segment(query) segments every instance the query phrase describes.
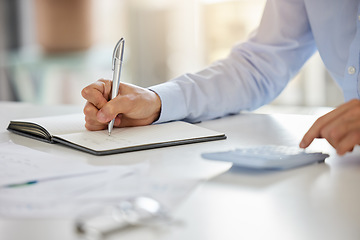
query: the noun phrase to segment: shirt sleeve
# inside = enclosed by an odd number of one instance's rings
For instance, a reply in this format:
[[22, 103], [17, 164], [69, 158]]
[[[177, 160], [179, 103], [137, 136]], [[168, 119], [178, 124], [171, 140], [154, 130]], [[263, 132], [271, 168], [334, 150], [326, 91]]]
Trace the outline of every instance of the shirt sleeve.
[[306, 61], [316, 50], [315, 43], [308, 20], [303, 0], [268, 0], [266, 4], [261, 22], [258, 28], [246, 42], [235, 45], [227, 58], [218, 61], [206, 68], [196, 73], [188, 73], [164, 83], [151, 87], [160, 97], [162, 104], [161, 114], [157, 122], [162, 122], [176, 120], [182, 120], [193, 122], [212, 119], [244, 110], [252, 110], [270, 102], [284, 89], [290, 79], [296, 74]]

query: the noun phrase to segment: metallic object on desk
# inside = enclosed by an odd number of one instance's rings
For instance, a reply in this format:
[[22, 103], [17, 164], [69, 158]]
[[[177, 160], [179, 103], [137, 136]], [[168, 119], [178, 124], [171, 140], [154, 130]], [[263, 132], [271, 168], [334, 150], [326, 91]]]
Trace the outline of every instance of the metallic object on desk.
[[98, 214], [93, 214], [92, 216], [78, 219], [76, 223], [76, 228], [77, 232], [83, 235], [90, 240], [99, 240], [113, 233], [132, 227], [153, 225], [157, 224], [171, 223], [172, 221], [162, 205], [155, 199], [148, 197], [137, 197], [132, 199], [122, 201], [118, 204], [107, 208]]

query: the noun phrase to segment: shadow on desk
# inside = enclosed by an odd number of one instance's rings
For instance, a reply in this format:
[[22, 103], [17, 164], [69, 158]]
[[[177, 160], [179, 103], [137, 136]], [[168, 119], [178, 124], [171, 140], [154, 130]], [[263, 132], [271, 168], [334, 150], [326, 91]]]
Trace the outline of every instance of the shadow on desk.
[[314, 164], [297, 168], [285, 170], [258, 170], [242, 168], [234, 166], [230, 168], [227, 172], [216, 177], [211, 180], [212, 182], [220, 184], [231, 185], [239, 187], [262, 188], [267, 188], [277, 184], [281, 182], [286, 182], [301, 181], [302, 184], [311, 185], [318, 178], [331, 172], [329, 166], [326, 162], [319, 164]]

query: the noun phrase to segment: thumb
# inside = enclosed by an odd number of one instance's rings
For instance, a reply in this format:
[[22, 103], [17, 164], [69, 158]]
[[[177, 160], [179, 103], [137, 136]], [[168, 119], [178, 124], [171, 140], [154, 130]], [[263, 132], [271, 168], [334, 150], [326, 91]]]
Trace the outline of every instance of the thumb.
[[106, 103], [105, 103], [103, 107], [98, 111], [97, 116], [97, 120], [102, 123], [105, 123], [109, 122], [116, 117], [119, 113], [116, 108], [115, 106], [116, 102], [114, 101], [110, 101]]

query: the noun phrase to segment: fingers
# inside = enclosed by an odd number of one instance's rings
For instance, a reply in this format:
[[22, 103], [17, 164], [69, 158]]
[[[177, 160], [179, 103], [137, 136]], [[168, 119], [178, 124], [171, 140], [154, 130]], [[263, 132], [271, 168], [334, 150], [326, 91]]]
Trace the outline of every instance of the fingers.
[[121, 119], [124, 112], [126, 114], [132, 111], [130, 110], [133, 109], [133, 105], [136, 104], [134, 100], [135, 97], [134, 97], [131, 89], [129, 89], [128, 85], [121, 83], [121, 88], [120, 86], [121, 91], [117, 97], [105, 103], [97, 113], [97, 119], [99, 122], [106, 123], [117, 117], [118, 117], [118, 120], [114, 123], [114, 127], [120, 125]]
[[352, 151], [355, 145], [360, 144], [360, 107], [355, 107], [342, 115], [337, 119], [333, 122], [324, 128], [324, 136], [332, 146], [336, 149], [338, 154], [342, 155], [349, 151]]
[[86, 120], [85, 126], [88, 130], [92, 130], [92, 131], [105, 129], [107, 125], [105, 122], [99, 122], [97, 118], [98, 111], [106, 104], [110, 94], [111, 88], [111, 81], [102, 79], [84, 88], [81, 93], [82, 95], [87, 101], [83, 110], [85, 117], [85, 122]]
[[92, 131], [101, 130], [106, 128], [107, 124], [102, 123], [97, 120], [97, 114], [98, 110], [92, 103], [88, 102], [85, 105], [83, 112], [84, 112], [85, 116], [85, 126], [88, 130]]
[[325, 115], [318, 119], [304, 136], [300, 143], [300, 147], [304, 148], [308, 147], [315, 138], [324, 138], [336, 149], [338, 154], [341, 155], [345, 154], [348, 151], [352, 151], [355, 145], [360, 144], [360, 100], [352, 100], [342, 105], [331, 112]]
[[322, 137], [327, 139], [330, 144], [334, 147], [338, 146], [349, 133], [355, 132], [358, 130], [360, 123], [360, 112], [356, 113], [357, 109], [349, 109], [349, 110], [343, 113], [336, 118], [334, 119], [325, 126], [323, 128], [321, 131], [321, 135]]
[[304, 136], [300, 144], [300, 147], [304, 148], [308, 147], [315, 138], [320, 138], [325, 137], [321, 135], [325, 132], [321, 132], [328, 124], [336, 119], [349, 109], [354, 104], [350, 102], [344, 104], [332, 111], [323, 116], [316, 120], [314, 124], [312, 126]]
[[360, 144], [360, 131], [356, 131], [358, 132], [353, 132], [348, 134], [339, 144], [336, 148], [337, 152], [339, 155], [343, 155], [347, 152], [351, 152], [356, 145]]
[[[100, 109], [97, 115], [97, 119], [102, 122], [109, 122], [118, 115], [119, 121], [115, 121], [114, 126], [119, 127], [148, 125], [155, 121], [158, 117], [160, 113], [161, 103], [159, 97], [153, 92], [149, 90], [130, 85], [121, 85], [122, 92], [115, 98], [110, 101], [106, 104]], [[121, 115], [117, 114], [121, 113]]]
[[106, 104], [109, 99], [111, 90], [111, 81], [102, 79], [84, 88], [81, 93], [84, 98], [98, 109], [100, 109]]
[[[107, 123], [118, 116], [122, 112], [121, 106], [117, 106], [117, 102], [119, 101], [112, 100], [108, 102], [97, 112], [97, 113], [96, 117], [99, 122], [103, 123]], [[116, 127], [115, 123], [114, 124]]]
[[86, 128], [90, 130], [98, 130], [105, 129], [110, 121], [115, 118], [114, 126], [117, 127], [146, 125], [150, 124], [156, 120], [159, 116], [161, 108], [161, 102], [159, 96], [155, 93], [147, 89], [128, 84], [122, 83], [120, 85], [119, 94], [116, 98], [109, 100], [111, 88], [111, 81], [100, 80], [83, 89], [82, 94], [84, 98], [88, 100], [84, 108], [84, 111], [86, 123]]

